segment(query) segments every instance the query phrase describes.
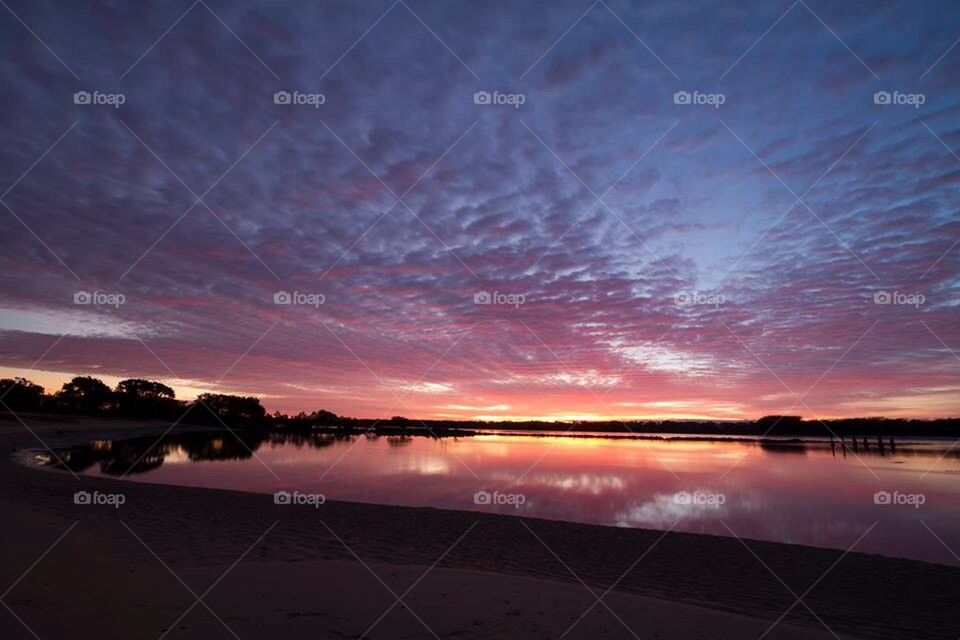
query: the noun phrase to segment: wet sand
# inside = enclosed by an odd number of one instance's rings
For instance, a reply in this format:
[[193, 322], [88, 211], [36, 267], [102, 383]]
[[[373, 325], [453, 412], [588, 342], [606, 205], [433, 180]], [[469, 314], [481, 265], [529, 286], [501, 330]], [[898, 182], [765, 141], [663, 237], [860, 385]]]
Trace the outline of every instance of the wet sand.
[[[6, 610], [0, 610], [0, 638], [58, 638], [360, 638], [662, 638], [695, 639], [758, 638], [955, 638], [960, 637], [960, 569], [906, 560], [789, 545], [691, 534], [614, 528], [467, 512], [329, 502], [320, 507], [275, 505], [270, 495], [124, 482], [32, 468], [14, 461], [26, 449], [43, 448], [26, 427], [8, 417], [0, 419], [0, 512], [3, 516], [0, 579]], [[92, 433], [141, 435], [165, 430], [168, 425], [29, 417], [23, 421], [48, 444], [85, 440]], [[73, 493], [81, 491], [124, 494], [123, 506], [73, 504]]]

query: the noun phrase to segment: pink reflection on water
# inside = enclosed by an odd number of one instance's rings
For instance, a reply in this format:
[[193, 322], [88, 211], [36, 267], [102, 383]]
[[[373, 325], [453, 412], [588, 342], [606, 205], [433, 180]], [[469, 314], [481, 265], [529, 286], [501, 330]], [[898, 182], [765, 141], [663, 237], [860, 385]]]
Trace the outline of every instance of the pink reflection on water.
[[[855, 452], [821, 443], [807, 446], [773, 446], [741, 441], [657, 440], [481, 435], [462, 439], [366, 437], [338, 440], [323, 448], [266, 443], [255, 452], [260, 460], [190, 461], [182, 451], [173, 451], [159, 468], [128, 478], [141, 481], [269, 493], [280, 490], [322, 493], [330, 500], [487, 511], [604, 525], [665, 529], [729, 536], [728, 526], [739, 537], [845, 549], [876, 521], [877, 527], [856, 547], [858, 551], [958, 565], [960, 561], [927, 530], [924, 523], [952, 549], [960, 552], [960, 458], [953, 452], [939, 460], [950, 443], [902, 444], [881, 456], [877, 446]], [[874, 494], [880, 490], [898, 496], [922, 495], [923, 505], [875, 503]], [[496, 497], [490, 500], [474, 497], [479, 491]]]

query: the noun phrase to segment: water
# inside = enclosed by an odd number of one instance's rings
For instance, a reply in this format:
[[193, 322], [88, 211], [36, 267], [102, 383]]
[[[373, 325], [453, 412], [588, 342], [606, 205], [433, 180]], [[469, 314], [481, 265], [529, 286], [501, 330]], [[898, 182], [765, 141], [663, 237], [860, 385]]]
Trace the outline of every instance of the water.
[[847, 550], [873, 523], [877, 524], [857, 545], [855, 550], [960, 566], [960, 477], [960, 453], [947, 442], [898, 443], [894, 451], [886, 442], [882, 452], [876, 440], [854, 452], [825, 442], [801, 444], [683, 439], [672, 440], [487, 434], [460, 438], [337, 436], [328, 434], [299, 437], [244, 434], [244, 443], [228, 433], [171, 438], [150, 449], [153, 440], [102, 442], [63, 454], [70, 466], [89, 475], [122, 475], [134, 467], [127, 480], [270, 493], [280, 490], [323, 494], [330, 500], [485, 511], [595, 524], [706, 533]]

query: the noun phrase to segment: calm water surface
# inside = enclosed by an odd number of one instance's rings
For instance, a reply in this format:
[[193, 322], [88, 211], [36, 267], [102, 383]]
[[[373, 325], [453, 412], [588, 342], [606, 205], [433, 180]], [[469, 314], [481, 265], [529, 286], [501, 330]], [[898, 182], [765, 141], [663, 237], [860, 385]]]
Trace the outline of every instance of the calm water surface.
[[[596, 524], [705, 533], [846, 549], [876, 522], [876, 526], [857, 545], [855, 550], [960, 566], [960, 500], [960, 456], [950, 442], [898, 443], [895, 451], [872, 442], [869, 449], [848, 450], [822, 442], [803, 445], [729, 441], [669, 440], [511, 435], [482, 435], [460, 438], [336, 436], [328, 434], [303, 438], [255, 437], [242, 444], [231, 434], [168, 441], [148, 450], [152, 440], [136, 444], [100, 441], [91, 449], [67, 453], [68, 464], [91, 475], [120, 475], [137, 463], [127, 480], [272, 493], [279, 490], [321, 493], [333, 500], [494, 512]], [[876, 492], [888, 492], [891, 504], [877, 503]], [[489, 504], [483, 491], [507, 503]]]

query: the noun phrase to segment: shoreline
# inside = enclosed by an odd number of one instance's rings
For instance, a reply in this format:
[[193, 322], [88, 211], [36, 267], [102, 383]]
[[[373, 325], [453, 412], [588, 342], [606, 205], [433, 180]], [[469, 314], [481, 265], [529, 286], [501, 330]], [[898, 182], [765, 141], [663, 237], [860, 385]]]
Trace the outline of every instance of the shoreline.
[[[882, 556], [699, 534], [630, 529], [473, 512], [328, 501], [319, 509], [275, 505], [266, 494], [123, 481], [115, 478], [71, 477], [68, 472], [42, 473], [7, 456], [0, 463], [0, 498], [11, 523], [4, 548], [4, 576], [10, 585], [71, 522], [79, 522], [63, 544], [80, 535], [98, 551], [87, 560], [116, 570], [119, 582], [101, 587], [111, 598], [126, 599], [124, 576], [132, 570], [166, 578], [152, 598], [192, 601], [191, 597], [124, 527], [135, 531], [171, 569], [209, 578], [202, 585], [210, 584], [275, 522], [279, 523], [240, 563], [246, 579], [235, 586], [227, 579], [217, 590], [239, 598], [262, 581], [292, 590], [255, 620], [227, 620], [245, 627], [241, 638], [268, 637], [257, 625], [271, 625], [278, 606], [301, 599], [300, 589], [337, 592], [338, 581], [359, 585], [362, 594], [379, 592], [393, 600], [356, 558], [386, 574], [410, 577], [395, 592], [399, 596], [422, 572], [443, 558], [414, 593], [425, 601], [410, 607], [429, 612], [436, 602], [425, 596], [437, 589], [436, 598], [462, 587], [467, 595], [453, 599], [460, 602], [485, 601], [491, 590], [513, 593], [505, 610], [522, 610], [516, 621], [535, 625], [516, 637], [555, 637], [564, 631], [546, 627], [566, 620], [569, 606], [577, 615], [613, 584], [621, 618], [640, 610], [665, 637], [715, 638], [759, 636], [801, 595], [814, 584], [815, 588], [802, 598], [817, 615], [796, 604], [768, 638], [831, 638], [817, 616], [844, 638], [956, 638], [960, 629], [954, 604], [960, 592], [960, 569]], [[31, 626], [48, 622], [31, 603], [68, 603], [76, 594], [77, 566], [44, 560], [11, 594], [9, 603]], [[164, 423], [112, 424], [80, 419], [68, 422], [24, 420], [50, 446], [102, 436], [158, 435], [170, 426]], [[493, 620], [509, 614], [492, 610], [482, 615], [466, 606], [465, 611], [431, 611], [431, 619], [442, 618], [443, 636], [496, 637]], [[0, 421], [0, 441], [12, 455], [21, 455], [40, 444], [16, 421]], [[77, 489], [124, 493], [127, 502], [119, 509], [72, 504], [72, 495]], [[368, 601], [338, 605], [361, 608], [338, 622], [344, 637], [357, 637], [377, 615], [366, 615]], [[297, 627], [315, 635], [336, 611], [311, 600], [305, 607], [324, 611], [294, 616]], [[578, 633], [626, 632], [600, 604], [590, 615]], [[413, 618], [397, 611], [397, 624], [411, 624], [410, 633], [431, 637]], [[391, 637], [389, 621], [370, 637]], [[190, 623], [184, 634], [215, 631]], [[317, 586], [316, 575], [331, 577], [332, 586]], [[48, 575], [47, 586], [37, 585], [35, 575]], [[36, 591], [28, 604], [19, 592]], [[30, 551], [9, 544], [21, 539]], [[286, 613], [274, 622], [291, 624]], [[579, 580], [598, 592], [592, 597]], [[654, 637], [637, 626], [639, 637]]]
[[[776, 434], [772, 435], [742, 434], [716, 434], [697, 432], [638, 432], [563, 430], [534, 430], [494, 428], [464, 428], [435, 433], [422, 428], [386, 427], [373, 428], [342, 426], [317, 426], [302, 428], [277, 426], [241, 427], [230, 430], [221, 426], [183, 423], [176, 425], [177, 432], [206, 433], [222, 433], [313, 434], [341, 434], [435, 438], [439, 439], [484, 436], [547, 438], [564, 438], [698, 442], [772, 443], [794, 445], [840, 444], [853, 442], [852, 436], [844, 439], [804, 434]], [[23, 418], [57, 423], [62, 425], [82, 422], [97, 425], [81, 434], [63, 432], [47, 440], [47, 445], [55, 441], [59, 446], [50, 446], [55, 450], [69, 446], [82, 446], [94, 439], [127, 439], [160, 435], [171, 426], [166, 421], [156, 421], [155, 427], [144, 427], [152, 421], [111, 417], [59, 416], [52, 414], [20, 414]], [[958, 439], [953, 436], [897, 434], [883, 434], [886, 440], [893, 439], [897, 446], [926, 445], [941, 443], [951, 445]], [[872, 447], [877, 435], [856, 437], [859, 442], [866, 440]], [[137, 425], [138, 433], [130, 434], [124, 425]], [[12, 420], [9, 414], [0, 412], [0, 422]]]
[[[394, 418], [387, 420], [330, 416], [330, 421], [292, 419], [284, 416], [253, 421], [236, 418], [235, 431], [290, 433], [320, 433], [324, 432], [390, 435], [424, 435], [432, 437], [468, 437], [478, 435], [528, 435], [534, 437], [582, 437], [671, 440], [684, 439], [735, 441], [870, 442], [879, 439], [899, 439], [903, 442], [956, 441], [960, 436], [960, 417], [913, 419], [875, 417], [867, 418], [840, 418], [808, 421], [796, 416], [767, 416], [757, 419], [733, 420], [628, 420], [556, 422], [540, 421], [491, 421]], [[205, 419], [192, 423], [184, 412], [176, 417], [147, 418], [111, 413], [96, 415], [79, 415], [42, 411], [18, 411], [16, 415], [38, 421], [65, 423], [78, 421], [121, 424], [157, 422], [188, 428], [217, 430], [231, 420], [226, 416], [213, 420]], [[0, 420], [15, 420], [17, 416], [7, 411], [0, 411]]]

